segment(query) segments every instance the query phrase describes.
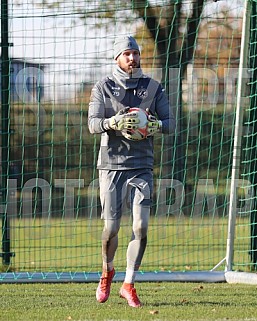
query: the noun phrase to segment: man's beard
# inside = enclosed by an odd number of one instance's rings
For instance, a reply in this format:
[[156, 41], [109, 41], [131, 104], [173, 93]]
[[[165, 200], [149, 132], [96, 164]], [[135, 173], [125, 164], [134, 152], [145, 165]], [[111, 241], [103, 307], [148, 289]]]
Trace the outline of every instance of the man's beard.
[[138, 69], [140, 69], [140, 63], [138, 64], [134, 67], [130, 68], [128, 68], [127, 72], [129, 75], [133, 75], [133, 74], [137, 73]]

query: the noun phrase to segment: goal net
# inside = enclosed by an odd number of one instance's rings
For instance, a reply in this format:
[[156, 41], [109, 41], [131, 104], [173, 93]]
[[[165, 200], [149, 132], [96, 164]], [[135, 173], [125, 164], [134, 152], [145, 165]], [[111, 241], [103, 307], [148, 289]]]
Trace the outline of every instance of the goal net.
[[[2, 261], [0, 282], [73, 281], [97, 281], [101, 270], [101, 235], [103, 224], [100, 215], [98, 172], [96, 166], [100, 135], [89, 135], [87, 124], [88, 103], [94, 83], [111, 73], [115, 62], [113, 58], [113, 43], [116, 36], [130, 33], [136, 38], [141, 48], [141, 64], [144, 72], [162, 83], [167, 93], [178, 125], [174, 135], [155, 135], [154, 202], [151, 213], [147, 247], [138, 280], [190, 280], [225, 281], [224, 271], [241, 270], [245, 272], [255, 270], [257, 261], [256, 164], [256, 2], [249, 1], [245, 39], [248, 50], [244, 51], [244, 58], [248, 65], [240, 65], [245, 2], [241, 1], [163, 1], [27, 1], [3, 3], [1, 39], [1, 185]], [[129, 209], [124, 210], [115, 263], [118, 280], [125, 272], [127, 245], [130, 239], [132, 218]], [[234, 164], [237, 109], [237, 99], [239, 92], [244, 94], [241, 114], [240, 159]], [[242, 79], [244, 91], [237, 89]], [[238, 168], [233, 176], [234, 165]]]

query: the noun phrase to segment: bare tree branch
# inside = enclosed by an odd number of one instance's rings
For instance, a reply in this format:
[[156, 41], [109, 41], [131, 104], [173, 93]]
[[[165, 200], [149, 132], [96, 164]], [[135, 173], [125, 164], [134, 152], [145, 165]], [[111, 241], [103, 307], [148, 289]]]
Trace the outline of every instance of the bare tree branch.
[[163, 67], [168, 67], [181, 65], [182, 71], [182, 75], [185, 71], [188, 63], [192, 59], [195, 41], [196, 41], [197, 31], [201, 20], [201, 16], [205, 0], [193, 0], [193, 5], [192, 16], [187, 21], [187, 25], [185, 29], [186, 37], [182, 47], [181, 54], [179, 54], [178, 47], [179, 29], [181, 22], [181, 13], [182, 3], [181, 1], [175, 2], [171, 0], [165, 8], [165, 16], [160, 16], [161, 7], [152, 7], [147, 0], [138, 0], [133, 1], [134, 9], [144, 21], [157, 47]]
[[192, 58], [195, 46], [197, 34], [198, 29], [201, 21], [201, 17], [205, 0], [194, 0], [193, 6], [193, 10], [191, 18], [188, 19], [187, 24], [187, 38], [183, 45], [182, 51], [182, 55], [180, 60], [182, 69], [182, 75], [185, 72], [187, 65]]

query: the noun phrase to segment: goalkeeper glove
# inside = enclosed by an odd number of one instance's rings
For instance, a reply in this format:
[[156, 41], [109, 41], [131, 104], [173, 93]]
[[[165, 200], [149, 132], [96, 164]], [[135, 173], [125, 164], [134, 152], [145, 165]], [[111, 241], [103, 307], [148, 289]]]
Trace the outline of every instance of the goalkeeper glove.
[[130, 107], [126, 107], [121, 110], [114, 116], [108, 119], [105, 119], [103, 125], [106, 130], [110, 129], [117, 130], [121, 131], [125, 129], [134, 129], [138, 128], [138, 123], [140, 122], [136, 113], [130, 113], [128, 114]]
[[149, 109], [145, 110], [149, 113], [148, 118], [148, 124], [147, 128], [148, 134], [147, 132], [147, 137], [152, 136], [157, 132], [160, 132], [162, 127], [162, 121], [158, 120], [155, 116], [150, 113]]

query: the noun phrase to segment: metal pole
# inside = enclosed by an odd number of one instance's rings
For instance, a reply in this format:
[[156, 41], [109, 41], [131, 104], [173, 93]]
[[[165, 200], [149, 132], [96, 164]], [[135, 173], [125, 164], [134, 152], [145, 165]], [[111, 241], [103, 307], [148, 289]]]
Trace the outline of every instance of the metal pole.
[[226, 260], [226, 271], [231, 271], [233, 263], [234, 243], [235, 233], [236, 211], [237, 204], [236, 195], [241, 159], [241, 146], [243, 123], [243, 108], [241, 99], [244, 91], [245, 87], [243, 83], [243, 70], [246, 65], [249, 42], [250, 20], [250, 14], [251, 12], [250, 7], [251, 5], [249, 0], [245, 0], [245, 4], [244, 11], [242, 31], [241, 40], [241, 48], [239, 68], [238, 77], [237, 98], [236, 105], [236, 115], [234, 131], [233, 159], [232, 164], [231, 184], [230, 193], [229, 207], [228, 220], [228, 235], [227, 239]]
[[10, 251], [10, 233], [9, 219], [7, 211], [7, 201], [8, 195], [7, 191], [8, 185], [8, 171], [9, 163], [8, 165], [9, 155], [9, 112], [10, 108], [9, 101], [10, 96], [9, 85], [10, 81], [9, 74], [10, 67], [9, 54], [8, 29], [8, 0], [2, 0], [1, 3], [1, 112], [2, 110], [1, 118], [2, 130], [1, 134], [2, 142], [2, 186], [2, 204], [1, 208], [3, 213], [2, 214], [2, 257], [4, 265], [10, 265], [10, 259], [12, 255]]

